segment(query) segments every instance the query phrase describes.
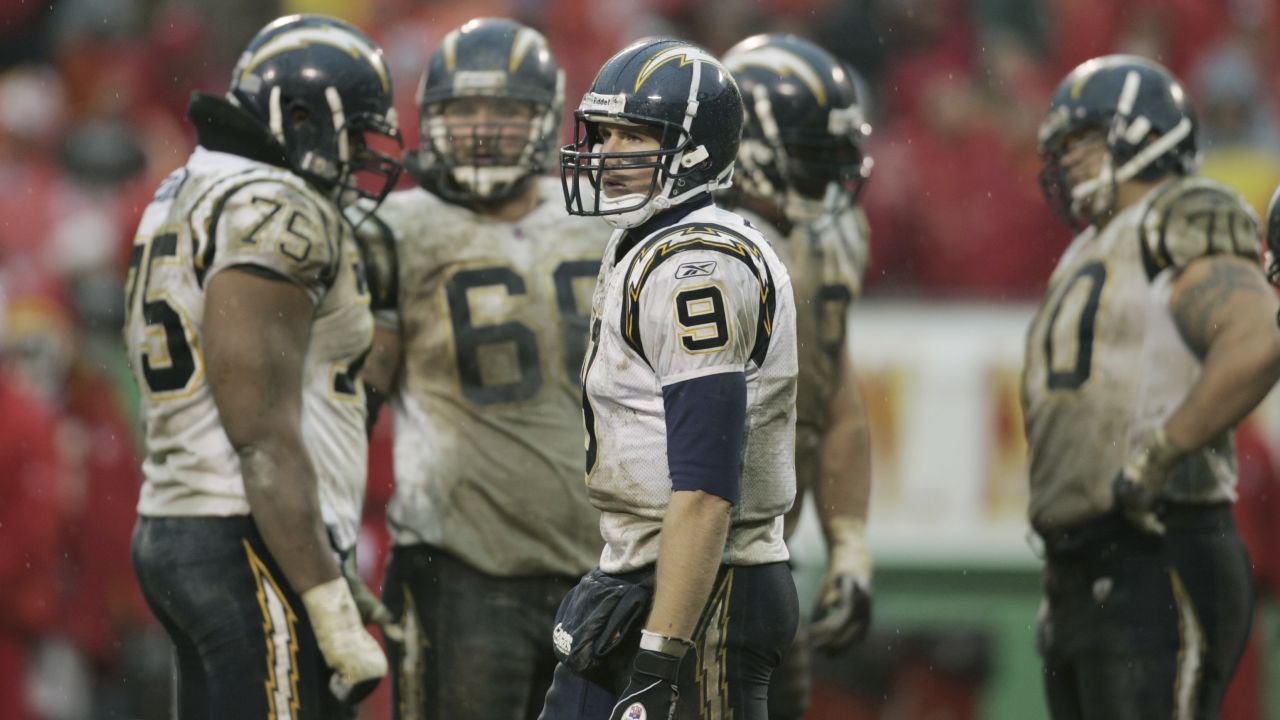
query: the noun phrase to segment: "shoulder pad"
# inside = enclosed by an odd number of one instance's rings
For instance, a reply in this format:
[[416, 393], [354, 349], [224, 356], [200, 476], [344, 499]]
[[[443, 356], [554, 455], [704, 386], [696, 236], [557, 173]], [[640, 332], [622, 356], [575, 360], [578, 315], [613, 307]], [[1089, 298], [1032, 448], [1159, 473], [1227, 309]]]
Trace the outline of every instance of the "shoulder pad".
[[1260, 224], [1256, 215], [1245, 200], [1231, 188], [1210, 179], [1195, 177], [1175, 181], [1157, 190], [1145, 210], [1139, 227], [1143, 264], [1150, 279], [1169, 268], [1181, 268], [1200, 257], [1223, 254], [1235, 255], [1255, 260], [1259, 259], [1258, 236]]
[[232, 265], [256, 265], [296, 282], [308, 290], [315, 302], [334, 277], [338, 260], [336, 245], [342, 221], [325, 201], [302, 185], [274, 175], [254, 175], [230, 185], [192, 216], [202, 250], [196, 261], [197, 277], [203, 285], [207, 274]]

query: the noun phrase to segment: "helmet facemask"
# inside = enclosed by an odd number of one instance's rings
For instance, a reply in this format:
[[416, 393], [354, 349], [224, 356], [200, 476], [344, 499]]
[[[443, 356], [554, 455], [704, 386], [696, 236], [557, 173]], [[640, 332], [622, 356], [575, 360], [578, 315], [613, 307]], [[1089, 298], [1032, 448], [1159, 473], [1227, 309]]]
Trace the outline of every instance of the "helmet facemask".
[[[1048, 146], [1045, 165], [1038, 176], [1045, 195], [1055, 211], [1078, 231], [1106, 217], [1114, 207], [1117, 193], [1113, 159], [1100, 127], [1092, 126], [1055, 139]], [[1084, 167], [1086, 163], [1096, 164], [1096, 170]]]
[[402, 153], [403, 145], [400, 134], [395, 125], [374, 115], [352, 117], [339, 136], [347, 139], [347, 156], [344, 160], [346, 171], [340, 184], [342, 189], [339, 201], [340, 206], [346, 206], [359, 200], [369, 201], [372, 211], [376, 209], [393, 189], [403, 169], [398, 159]]
[[[360, 199], [370, 200], [375, 210], [395, 185], [401, 171], [398, 158], [402, 144], [394, 109], [389, 109], [385, 116], [364, 112], [346, 115], [340, 92], [331, 86], [324, 91], [330, 112], [329, 118], [315, 116], [305, 107], [283, 107], [278, 97], [278, 88], [273, 89], [269, 130], [286, 149], [286, 155], [297, 173], [327, 194], [342, 208]], [[287, 114], [289, 118], [287, 126], [282, 118]]]
[[764, 136], [757, 138], [744, 137], [739, 154], [739, 163], [742, 167], [744, 190], [751, 195], [767, 199], [777, 205], [793, 222], [810, 222], [825, 212], [837, 211], [856, 203], [871, 173], [873, 162], [862, 150], [862, 143], [871, 132], [858, 105], [831, 110], [828, 116], [828, 127], [821, 131], [797, 128], [781, 130], [773, 115], [768, 89], [762, 85], [755, 85], [748, 99], [758, 124], [756, 130]]
[[[561, 173], [569, 212], [573, 214], [602, 216], [617, 228], [630, 228], [638, 226], [659, 212], [680, 203], [701, 192], [709, 192], [710, 188], [690, 185], [687, 176], [710, 162], [704, 146], [692, 147], [692, 139], [685, 129], [671, 123], [648, 122], [640, 123], [612, 116], [600, 120], [579, 110], [574, 143], [561, 150]], [[606, 122], [621, 130], [628, 127], [645, 128], [655, 132], [659, 147], [652, 150], [603, 152], [604, 142], [600, 132], [599, 122]]]
[[786, 148], [784, 176], [787, 180], [786, 214], [797, 221], [811, 221], [821, 214], [855, 204], [860, 196], [871, 173], [873, 162], [850, 137], [797, 137], [786, 141]]
[[489, 202], [507, 199], [527, 187], [527, 180], [541, 174], [544, 168], [543, 152], [556, 128], [556, 118], [551, 105], [508, 97], [479, 96], [456, 98], [430, 105], [421, 120], [423, 148], [420, 152], [420, 166], [431, 169], [441, 176], [432, 189], [452, 202]]

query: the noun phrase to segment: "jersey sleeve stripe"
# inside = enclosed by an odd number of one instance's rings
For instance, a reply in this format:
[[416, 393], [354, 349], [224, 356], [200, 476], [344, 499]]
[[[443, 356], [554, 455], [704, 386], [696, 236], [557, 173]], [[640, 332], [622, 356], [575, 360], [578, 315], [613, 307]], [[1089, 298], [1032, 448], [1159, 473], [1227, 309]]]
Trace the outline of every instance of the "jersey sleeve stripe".
[[[212, 222], [207, 222], [203, 233], [196, 225], [197, 212], [192, 212], [188, 219], [190, 235], [193, 243], [192, 254], [194, 269], [198, 284], [203, 285], [205, 269], [209, 267], [213, 259], [215, 248], [214, 235], [212, 230], [221, 211], [221, 203], [226, 201], [223, 197], [215, 209]], [[225, 186], [216, 182], [205, 190], [192, 205], [193, 208], [199, 208], [204, 205], [206, 199]], [[238, 172], [225, 178], [226, 181], [234, 181], [247, 175], [256, 172], [256, 168]], [[199, 244], [203, 236], [205, 245], [202, 250]]]
[[[203, 253], [195, 257], [195, 273], [198, 284], [202, 287], [208, 270], [213, 264], [216, 253], [218, 227], [226, 207], [231, 198], [247, 187], [259, 184], [284, 184], [278, 177], [259, 177], [246, 180], [235, 185], [225, 191], [217, 200], [210, 214], [205, 235], [205, 245]], [[334, 233], [329, 225], [330, 221], [329, 215], [304, 195], [300, 193], [300, 199], [308, 202], [321, 218], [327, 231], [324, 240], [330, 250], [331, 263], [325, 281], [327, 286], [337, 274], [340, 258], [333, 245], [333, 237]]]

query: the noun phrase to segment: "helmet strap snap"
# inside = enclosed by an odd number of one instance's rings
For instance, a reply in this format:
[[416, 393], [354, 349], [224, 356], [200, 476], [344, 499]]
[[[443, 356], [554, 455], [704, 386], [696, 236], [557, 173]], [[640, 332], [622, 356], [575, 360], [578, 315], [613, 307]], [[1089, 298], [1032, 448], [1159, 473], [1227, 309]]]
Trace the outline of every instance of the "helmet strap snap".
[[710, 154], [704, 145], [700, 145], [695, 148], [685, 153], [680, 162], [680, 166], [685, 169], [694, 167], [708, 159]]

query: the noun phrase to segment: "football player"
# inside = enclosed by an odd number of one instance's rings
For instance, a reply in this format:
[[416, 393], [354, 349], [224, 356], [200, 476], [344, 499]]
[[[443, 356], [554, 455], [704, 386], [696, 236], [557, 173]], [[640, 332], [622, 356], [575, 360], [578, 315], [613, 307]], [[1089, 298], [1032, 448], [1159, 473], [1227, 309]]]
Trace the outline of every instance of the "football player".
[[[796, 359], [795, 313], [787, 270], [758, 230], [714, 204], [711, 193], [730, 185], [744, 116], [738, 87], [723, 65], [702, 48], [673, 39], [636, 42], [606, 62], [578, 108], [575, 142], [560, 151], [566, 201], [574, 214], [604, 216], [616, 229], [609, 240], [593, 299], [591, 342], [582, 372], [588, 486], [606, 544], [599, 565], [567, 597], [554, 633], [561, 658], [544, 710], [544, 718], [767, 718], [768, 680], [796, 633], [797, 601], [783, 535], [783, 518], [795, 496], [794, 450]], [[636, 587], [653, 597], [636, 603]]]
[[382, 264], [397, 263], [393, 305], [384, 312], [368, 380], [391, 395], [395, 418], [395, 491], [388, 514], [393, 543], [384, 592], [386, 603], [405, 622], [406, 641], [390, 644], [396, 717], [500, 718], [537, 717], [555, 664], [549, 632], [560, 600], [600, 555], [599, 514], [588, 502], [581, 474], [581, 421], [579, 373], [586, 344], [587, 313], [607, 227], [601, 220], [568, 216], [556, 181], [546, 175], [557, 149], [563, 106], [563, 74], [541, 33], [508, 19], [475, 19], [448, 33], [430, 58], [418, 91], [422, 144], [409, 163], [420, 187], [392, 194], [361, 234], [382, 233]]
[[335, 551], [349, 554], [356, 538], [366, 475], [365, 408], [358, 373], [374, 331], [359, 253], [338, 205], [355, 196], [384, 196], [398, 173], [398, 163], [374, 147], [398, 142], [390, 77], [382, 53], [365, 35], [344, 22], [320, 16], [287, 16], [268, 25], [253, 38], [236, 66], [226, 98], [196, 93], [189, 107], [200, 141], [189, 162], [162, 182], [137, 229], [126, 290], [128, 357], [141, 392], [145, 439], [144, 476], [133, 548], [135, 566], [145, 597], [177, 646], [180, 715], [185, 718], [334, 717], [341, 699], [354, 700], [371, 690], [388, 668], [382, 650], [365, 629]]
[[1046, 564], [1040, 636], [1048, 701], [1052, 718], [1215, 718], [1246, 641], [1253, 607], [1249, 562], [1230, 512], [1237, 478], [1232, 428], [1265, 396], [1280, 375], [1280, 337], [1274, 322], [1277, 301], [1259, 266], [1257, 216], [1233, 190], [1197, 175], [1197, 121], [1190, 99], [1179, 81], [1158, 64], [1136, 56], [1112, 55], [1083, 62], [1060, 82], [1040, 131], [1043, 188], [1049, 201], [1078, 232], [1050, 279], [1046, 296], [1028, 331], [1022, 393], [1029, 445], [1031, 525], [1043, 539]]
[[868, 257], [868, 227], [857, 200], [873, 165], [862, 144], [870, 132], [850, 69], [824, 49], [793, 35], [752, 36], [731, 48], [722, 59], [741, 89], [747, 116], [737, 163], [738, 181], [724, 196], [724, 202], [774, 240], [773, 247], [790, 272], [797, 308], [796, 328], [799, 359], [796, 411], [796, 467], [797, 501], [786, 518], [785, 535], [789, 538], [796, 528], [805, 494], [811, 490], [828, 550], [827, 570], [812, 624], [803, 623], [784, 665], [775, 672], [769, 695], [771, 718], [802, 718], [807, 710], [809, 694], [809, 645], [834, 652], [864, 637], [871, 612], [871, 560], [865, 537], [870, 487], [869, 437], [862, 398], [846, 343], [847, 314], [859, 292]]

